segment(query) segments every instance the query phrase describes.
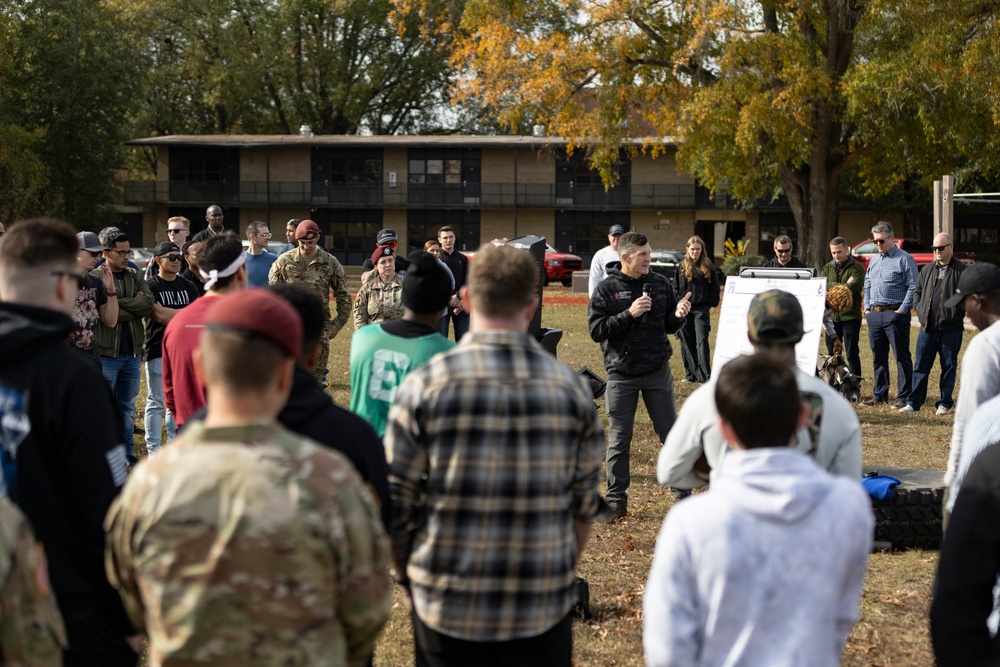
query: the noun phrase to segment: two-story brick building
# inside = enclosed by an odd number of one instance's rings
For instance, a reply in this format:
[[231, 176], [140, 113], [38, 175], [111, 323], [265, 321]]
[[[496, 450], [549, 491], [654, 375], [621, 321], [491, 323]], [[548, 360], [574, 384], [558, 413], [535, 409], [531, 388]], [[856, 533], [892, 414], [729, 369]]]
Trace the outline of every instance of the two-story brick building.
[[[698, 233], [721, 260], [725, 238], [750, 238], [750, 252], [770, 253], [771, 239], [780, 233], [794, 233], [794, 221], [787, 207], [775, 206], [749, 210], [738, 209], [723, 195], [715, 196], [677, 169], [673, 145], [655, 160], [646, 153], [619, 163], [620, 184], [607, 191], [580, 151], [567, 155], [565, 140], [551, 137], [513, 136], [312, 136], [307, 132], [302, 135], [228, 135], [151, 137], [130, 142], [157, 151], [156, 180], [126, 182], [127, 227], [139, 245], [151, 246], [165, 238], [166, 218], [176, 214], [190, 218], [194, 232], [205, 227], [204, 209], [214, 203], [224, 208], [226, 227], [242, 232], [250, 221], [267, 221], [278, 240], [289, 218], [311, 218], [321, 226], [324, 247], [347, 265], [359, 265], [373, 250], [378, 229], [395, 228], [406, 251], [420, 247], [444, 224], [456, 228], [461, 248], [471, 250], [494, 238], [539, 234], [560, 250], [582, 256], [586, 268], [594, 252], [607, 244], [607, 228], [616, 223], [648, 235], [655, 249], [682, 249], [687, 238]], [[872, 211], [842, 211], [839, 232], [851, 240], [863, 240], [876, 217]]]

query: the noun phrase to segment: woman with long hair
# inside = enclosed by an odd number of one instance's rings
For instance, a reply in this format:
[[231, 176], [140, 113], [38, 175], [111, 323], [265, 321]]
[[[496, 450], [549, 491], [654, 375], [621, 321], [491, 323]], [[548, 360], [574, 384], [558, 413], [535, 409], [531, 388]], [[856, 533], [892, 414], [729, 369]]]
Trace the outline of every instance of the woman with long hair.
[[706, 254], [704, 241], [698, 236], [693, 236], [686, 242], [684, 259], [678, 272], [679, 294], [691, 293], [691, 311], [677, 335], [681, 343], [682, 358], [685, 369], [685, 382], [707, 382], [711, 374], [709, 335], [711, 329], [710, 320], [710, 310], [719, 304], [720, 292], [719, 279], [713, 263]]

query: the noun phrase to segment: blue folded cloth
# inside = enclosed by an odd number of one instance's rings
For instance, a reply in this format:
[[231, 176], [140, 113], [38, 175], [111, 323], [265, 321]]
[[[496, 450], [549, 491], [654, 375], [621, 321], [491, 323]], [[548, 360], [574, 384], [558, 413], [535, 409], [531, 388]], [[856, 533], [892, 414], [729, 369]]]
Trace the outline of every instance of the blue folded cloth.
[[885, 500], [893, 497], [892, 487], [898, 485], [902, 482], [894, 477], [886, 475], [877, 475], [875, 476], [862, 478], [862, 484], [871, 497], [877, 500]]

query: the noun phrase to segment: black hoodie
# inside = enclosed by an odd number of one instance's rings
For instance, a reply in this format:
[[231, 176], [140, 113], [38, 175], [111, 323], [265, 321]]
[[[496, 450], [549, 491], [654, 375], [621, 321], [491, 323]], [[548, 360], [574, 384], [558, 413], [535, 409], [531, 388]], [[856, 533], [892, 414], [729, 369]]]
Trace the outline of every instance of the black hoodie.
[[25, 513], [47, 553], [52, 586], [64, 617], [87, 610], [106, 616], [122, 630], [120, 636], [108, 640], [122, 642], [124, 637], [134, 633], [117, 594], [107, 581], [104, 568], [104, 517], [125, 479], [125, 450], [121, 440], [121, 413], [116, 409], [110, 388], [94, 364], [70, 345], [67, 335], [75, 329], [70, 316], [47, 308], [0, 302], [0, 447], [3, 451], [4, 475], [13, 499]]
[[[293, 382], [288, 401], [278, 417], [278, 421], [290, 431], [308, 438], [339, 452], [351, 461], [361, 477], [375, 492], [380, 502], [380, 511], [384, 526], [389, 529], [389, 488], [387, 478], [388, 469], [383, 444], [369, 424], [362, 418], [334, 404], [330, 395], [324, 391], [311, 372], [296, 364], [293, 376]], [[185, 425], [205, 418], [206, 410], [202, 408], [190, 417]]]

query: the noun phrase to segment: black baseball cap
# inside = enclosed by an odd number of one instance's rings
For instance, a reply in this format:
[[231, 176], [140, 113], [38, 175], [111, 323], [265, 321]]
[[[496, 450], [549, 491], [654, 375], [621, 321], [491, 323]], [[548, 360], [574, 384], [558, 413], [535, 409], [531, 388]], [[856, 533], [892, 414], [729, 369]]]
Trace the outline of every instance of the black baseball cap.
[[156, 245], [153, 252], [155, 257], [158, 257], [172, 253], [176, 253], [180, 254], [181, 252], [180, 248], [175, 243], [168, 241], [163, 241]]
[[956, 292], [944, 302], [945, 307], [952, 308], [958, 306], [966, 295], [989, 292], [1000, 289], [1000, 269], [995, 265], [984, 262], [978, 262], [962, 272]]
[[610, 227], [608, 234], [611, 236], [623, 234], [626, 232], [622, 225], [616, 224]]

